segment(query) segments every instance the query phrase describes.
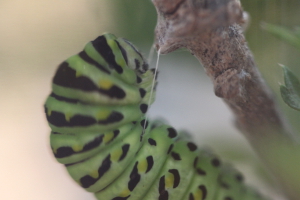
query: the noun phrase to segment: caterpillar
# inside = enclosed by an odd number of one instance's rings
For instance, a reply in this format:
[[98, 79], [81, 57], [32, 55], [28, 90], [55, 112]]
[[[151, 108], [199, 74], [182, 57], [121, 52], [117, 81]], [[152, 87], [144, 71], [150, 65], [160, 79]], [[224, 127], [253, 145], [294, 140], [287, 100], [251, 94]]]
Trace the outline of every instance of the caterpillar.
[[171, 126], [159, 120], [151, 122], [145, 119], [145, 115], [150, 104], [155, 100], [151, 97], [152, 81], [156, 81], [154, 70], [150, 69], [142, 55], [133, 44], [124, 39], [115, 37], [113, 34], [107, 33], [86, 44], [83, 50], [60, 64], [53, 79], [52, 90], [45, 103], [45, 112], [47, 120], [51, 129], [50, 142], [53, 153], [59, 163], [64, 164], [71, 177], [82, 187], [89, 192], [93, 192], [98, 200], [259, 200], [264, 198], [251, 188], [244, 184], [242, 175], [229, 164], [221, 161], [219, 157], [209, 150], [197, 147], [187, 133], [177, 131]]

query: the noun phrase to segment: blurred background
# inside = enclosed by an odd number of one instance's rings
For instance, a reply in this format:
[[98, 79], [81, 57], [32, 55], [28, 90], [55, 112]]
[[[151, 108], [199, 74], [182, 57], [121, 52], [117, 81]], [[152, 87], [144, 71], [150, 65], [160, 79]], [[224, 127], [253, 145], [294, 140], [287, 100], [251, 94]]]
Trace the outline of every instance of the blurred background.
[[[0, 159], [0, 200], [69, 200], [90, 200], [94, 199], [93, 195], [86, 192], [75, 184], [68, 175], [63, 166], [57, 163], [53, 157], [49, 145], [49, 128], [46, 122], [43, 110], [43, 105], [46, 97], [50, 92], [51, 80], [58, 65], [68, 57], [81, 51], [85, 44], [104, 32], [109, 32], [132, 41], [147, 56], [152, 45], [154, 36], [153, 32], [156, 22], [156, 12], [150, 0], [96, 0], [25, 0], [0, 0], [0, 7]], [[222, 100], [214, 96], [212, 85], [198, 61], [185, 50], [180, 50], [160, 57], [157, 99], [149, 111], [150, 118], [163, 117], [177, 129], [184, 129], [192, 133], [199, 145], [210, 146], [225, 159], [233, 161], [241, 171], [248, 174], [246, 181], [265, 189], [267, 193], [272, 191], [272, 181], [264, 176], [264, 172], [258, 163], [256, 157], [243, 137], [233, 126], [233, 117]], [[261, 29], [259, 23], [264, 22], [282, 25], [291, 29], [300, 24], [300, 0], [244, 0], [242, 3], [251, 16], [251, 22], [246, 34], [249, 45], [256, 59], [257, 64], [267, 83], [275, 93], [275, 97], [295, 130], [300, 130], [299, 114], [283, 104], [279, 94], [279, 83], [283, 83], [283, 75], [278, 63], [286, 64], [295, 74], [300, 74], [299, 62], [300, 58], [299, 53], [292, 47], [278, 40]]]

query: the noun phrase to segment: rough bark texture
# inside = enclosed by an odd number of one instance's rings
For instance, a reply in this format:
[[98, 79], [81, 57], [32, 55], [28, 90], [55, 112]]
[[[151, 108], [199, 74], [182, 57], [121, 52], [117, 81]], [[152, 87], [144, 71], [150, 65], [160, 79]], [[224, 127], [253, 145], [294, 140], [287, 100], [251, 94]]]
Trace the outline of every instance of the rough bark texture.
[[[280, 158], [274, 156], [273, 150], [280, 146], [298, 146], [294, 141], [295, 138], [287, 127], [278, 110], [272, 94], [261, 77], [255, 65], [253, 57], [248, 47], [241, 28], [245, 22], [243, 9], [241, 7], [239, 0], [152, 0], [157, 10], [158, 16], [157, 26], [155, 31], [156, 35], [156, 47], [160, 50], [163, 55], [179, 48], [186, 48], [201, 62], [214, 85], [215, 94], [219, 97], [223, 98], [226, 103], [231, 109], [235, 115], [236, 125], [246, 137], [282, 185], [288, 195], [293, 199], [299, 194], [289, 187], [284, 186], [289, 183], [284, 173], [284, 165], [280, 168], [273, 166], [280, 162]], [[293, 149], [287, 151], [288, 155]]]

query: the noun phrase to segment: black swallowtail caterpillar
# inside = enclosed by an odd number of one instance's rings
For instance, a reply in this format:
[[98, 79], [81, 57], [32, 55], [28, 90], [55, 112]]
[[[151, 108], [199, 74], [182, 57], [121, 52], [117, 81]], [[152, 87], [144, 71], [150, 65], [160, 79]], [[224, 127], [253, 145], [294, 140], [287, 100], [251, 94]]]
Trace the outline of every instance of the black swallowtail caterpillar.
[[152, 81], [156, 81], [154, 75], [154, 70], [148, 69], [148, 65], [139, 51], [128, 41], [110, 34], [104, 34], [86, 45], [83, 51], [69, 58], [60, 65], [53, 79], [52, 91], [45, 103], [45, 111], [47, 119], [52, 130], [50, 137], [52, 151], [57, 161], [65, 165], [70, 175], [77, 183], [88, 191], [94, 193], [99, 200], [254, 200], [263, 199], [257, 193], [243, 183], [243, 176], [228, 164], [222, 163], [218, 157], [209, 151], [197, 147], [185, 133], [178, 133], [174, 128], [159, 121], [151, 123], [144, 119], [148, 107], [153, 101], [150, 96]]

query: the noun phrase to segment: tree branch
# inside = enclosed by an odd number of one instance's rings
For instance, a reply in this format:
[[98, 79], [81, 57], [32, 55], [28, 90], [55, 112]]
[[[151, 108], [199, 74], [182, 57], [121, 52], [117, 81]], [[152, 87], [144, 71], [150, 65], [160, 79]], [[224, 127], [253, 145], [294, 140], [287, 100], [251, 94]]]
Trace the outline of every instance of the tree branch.
[[[294, 191], [290, 186], [286, 187], [285, 184], [291, 184], [286, 175], [286, 166], [282, 165], [284, 154], [281, 156], [274, 154], [279, 148], [289, 155], [294, 153], [296, 147], [299, 151], [299, 143], [295, 142], [296, 137], [291, 132], [278, 109], [273, 96], [269, 89], [264, 82], [259, 72], [256, 67], [252, 54], [249, 49], [242, 31], [241, 25], [245, 22], [243, 9], [240, 4], [239, 0], [152, 0], [156, 8], [158, 15], [158, 20], [156, 30], [156, 47], [164, 54], [171, 52], [179, 48], [187, 48], [202, 64], [213, 83], [216, 96], [221, 97], [230, 108], [235, 115], [235, 119], [236, 125], [241, 131], [279, 181], [286, 192], [292, 199], [296, 199], [296, 195], [300, 196], [299, 191]], [[296, 163], [289, 163], [293, 165]]]

